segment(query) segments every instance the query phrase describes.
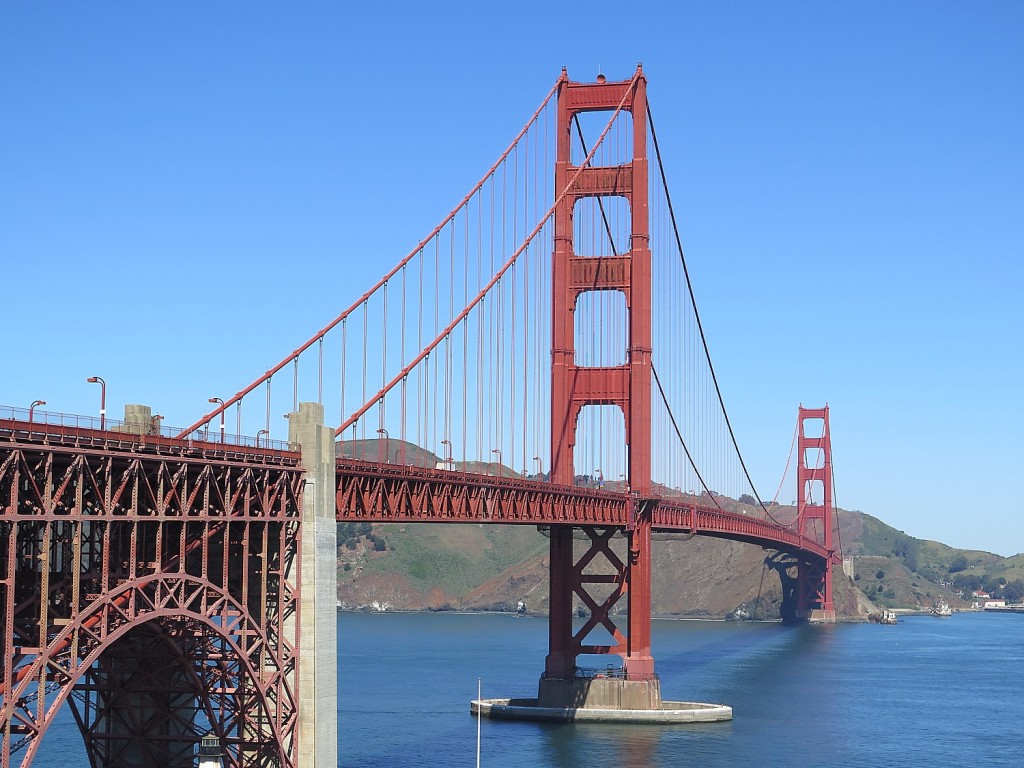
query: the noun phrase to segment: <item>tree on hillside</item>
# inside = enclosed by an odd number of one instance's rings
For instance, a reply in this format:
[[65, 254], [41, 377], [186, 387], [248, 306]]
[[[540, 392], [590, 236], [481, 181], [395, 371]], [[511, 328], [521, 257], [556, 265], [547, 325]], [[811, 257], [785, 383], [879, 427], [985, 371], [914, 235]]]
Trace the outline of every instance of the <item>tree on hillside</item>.
[[982, 587], [984, 591], [994, 596], [1002, 590], [1003, 586], [1000, 579], [986, 575], [983, 581]]
[[980, 576], [967, 574], [958, 574], [953, 580], [953, 584], [955, 588], [970, 591], [976, 590], [981, 588], [983, 581]]
[[896, 538], [892, 552], [894, 556], [903, 559], [905, 565], [910, 571], [917, 572], [918, 568], [921, 542], [914, 538], [905, 535], [901, 535]]
[[1003, 589], [1003, 595], [1008, 603], [1019, 603], [1024, 601], [1024, 580], [1020, 579], [1014, 579], [1006, 584]]
[[947, 569], [950, 574], [961, 572], [967, 569], [969, 566], [966, 556], [960, 555], [951, 562]]

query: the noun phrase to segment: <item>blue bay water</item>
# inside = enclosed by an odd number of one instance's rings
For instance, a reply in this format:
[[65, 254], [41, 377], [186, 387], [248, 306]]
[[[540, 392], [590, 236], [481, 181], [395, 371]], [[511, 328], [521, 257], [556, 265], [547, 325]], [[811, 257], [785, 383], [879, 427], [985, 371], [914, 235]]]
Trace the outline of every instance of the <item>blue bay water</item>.
[[[509, 768], [679, 767], [754, 766], [833, 766], [874, 768], [912, 766], [1022, 766], [1024, 755], [1024, 615], [958, 614], [951, 618], [909, 617], [892, 627], [865, 624], [793, 627], [770, 624], [681, 621], [655, 621], [653, 648], [665, 698], [730, 704], [735, 716], [731, 723], [679, 726], [552, 725], [482, 721], [482, 765]], [[499, 615], [445, 614], [339, 614], [339, 762], [345, 768], [401, 766], [424, 768], [475, 765], [476, 721], [467, 712], [481, 677], [484, 697], [534, 696], [547, 647], [547, 620]], [[68, 714], [46, 737], [34, 766], [57, 768], [87, 764], [75, 725]]]
[[[731, 723], [681, 726], [548, 725], [483, 721], [482, 765], [508, 768], [622, 766], [846, 766], [1020, 766], [1024, 758], [1024, 615], [960, 614], [951, 618], [909, 617], [893, 627], [866, 624], [790, 627], [773, 624], [673, 621], [655, 621], [653, 647], [665, 698], [725, 703], [735, 708]], [[376, 766], [434, 767], [475, 764], [476, 723], [466, 712], [480, 676], [485, 697], [534, 696], [547, 645], [547, 620], [495, 615], [348, 615], [339, 618], [343, 649], [340, 655], [340, 763], [349, 768]]]

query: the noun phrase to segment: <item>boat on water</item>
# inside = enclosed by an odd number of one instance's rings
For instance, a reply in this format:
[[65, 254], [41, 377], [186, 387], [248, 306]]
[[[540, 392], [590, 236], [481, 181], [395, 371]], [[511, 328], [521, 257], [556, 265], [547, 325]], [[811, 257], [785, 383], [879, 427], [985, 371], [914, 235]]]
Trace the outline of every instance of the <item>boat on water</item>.
[[932, 606], [929, 612], [931, 615], [941, 617], [947, 617], [951, 616], [953, 612], [949, 605], [944, 600], [940, 599]]
[[725, 621], [742, 621], [750, 619], [749, 613], [745, 609], [745, 605], [741, 605], [741, 606], [730, 612], [725, 617]]

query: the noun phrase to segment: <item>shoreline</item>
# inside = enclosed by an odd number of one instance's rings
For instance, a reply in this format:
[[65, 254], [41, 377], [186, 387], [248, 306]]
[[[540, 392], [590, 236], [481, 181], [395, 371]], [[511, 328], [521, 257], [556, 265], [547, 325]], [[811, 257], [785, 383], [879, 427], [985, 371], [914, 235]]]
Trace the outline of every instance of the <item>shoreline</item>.
[[[401, 609], [388, 607], [376, 608], [369, 605], [354, 607], [337, 605], [336, 613], [366, 614], [439, 614], [462, 615], [500, 615], [520, 618], [545, 619], [549, 616], [545, 613], [492, 610], [454, 609]], [[721, 616], [677, 615], [654, 615], [651, 621], [690, 622], [707, 622], [749, 624], [783, 624], [782, 619], [731, 619]], [[867, 617], [837, 617], [835, 623], [868, 623]], [[905, 609], [911, 611], [915, 609]]]

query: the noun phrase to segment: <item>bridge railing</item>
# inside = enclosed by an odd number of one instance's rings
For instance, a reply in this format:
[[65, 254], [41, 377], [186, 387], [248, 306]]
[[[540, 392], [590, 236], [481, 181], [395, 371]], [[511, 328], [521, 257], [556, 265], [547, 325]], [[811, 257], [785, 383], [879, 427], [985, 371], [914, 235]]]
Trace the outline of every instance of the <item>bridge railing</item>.
[[184, 438], [175, 437], [182, 431], [172, 426], [164, 426], [158, 418], [146, 423], [6, 406], [0, 406], [0, 441], [23, 441], [68, 444], [83, 446], [133, 450], [146, 449], [192, 450], [226, 455], [260, 456], [272, 460], [283, 456], [294, 457], [297, 449], [284, 441], [268, 439], [264, 436], [233, 435], [212, 430], [197, 430]]
[[622, 501], [623, 493], [580, 485], [563, 486], [552, 483], [535, 475], [525, 475], [504, 468], [504, 472], [485, 473], [475, 468], [465, 468], [462, 462], [453, 462], [451, 470], [438, 467], [425, 467], [415, 464], [380, 462], [344, 456], [337, 456], [338, 469], [372, 470], [373, 474], [382, 478], [413, 478], [425, 480], [448, 480], [455, 484], [472, 484], [499, 488], [516, 489], [545, 490], [566, 495], [617, 501]]

